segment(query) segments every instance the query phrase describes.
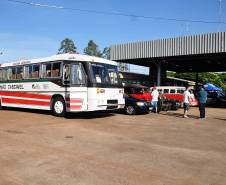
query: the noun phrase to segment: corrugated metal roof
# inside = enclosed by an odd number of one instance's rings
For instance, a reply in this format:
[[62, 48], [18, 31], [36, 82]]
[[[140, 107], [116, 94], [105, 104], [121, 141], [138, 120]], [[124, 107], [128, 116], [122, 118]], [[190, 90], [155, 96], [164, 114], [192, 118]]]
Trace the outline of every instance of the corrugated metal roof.
[[131, 59], [148, 58], [153, 58], [166, 57], [177, 56], [194, 55], [201, 54], [222, 53], [226, 53], [226, 32], [218, 32], [216, 33], [210, 33], [190, 36], [186, 36], [174, 38], [154, 40], [129, 43], [116, 45], [111, 46], [110, 52], [111, 60], [119, 60], [119, 61]]

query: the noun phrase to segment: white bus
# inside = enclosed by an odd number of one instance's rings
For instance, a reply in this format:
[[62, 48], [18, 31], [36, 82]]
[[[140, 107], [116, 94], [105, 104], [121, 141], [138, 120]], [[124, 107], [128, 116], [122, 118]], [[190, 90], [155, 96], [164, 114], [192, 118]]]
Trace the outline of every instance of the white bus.
[[96, 111], [114, 109], [119, 109], [124, 107], [123, 88], [119, 81], [117, 66], [116, 62], [101, 58], [77, 54], [60, 54], [49, 57], [30, 60], [26, 60], [2, 64], [0, 66], [0, 108], [5, 107], [14, 107], [36, 109], [51, 110], [55, 116], [65, 116], [66, 112]]

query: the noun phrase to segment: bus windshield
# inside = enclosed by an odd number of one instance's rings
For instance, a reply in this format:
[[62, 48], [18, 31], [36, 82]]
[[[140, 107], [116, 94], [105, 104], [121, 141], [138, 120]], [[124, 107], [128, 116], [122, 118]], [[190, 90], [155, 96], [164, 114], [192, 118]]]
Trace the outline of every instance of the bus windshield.
[[95, 83], [96, 83], [108, 84], [115, 85], [119, 84], [118, 75], [118, 71], [117, 66], [107, 64], [97, 63], [93, 63], [91, 64], [92, 68], [93, 78]]

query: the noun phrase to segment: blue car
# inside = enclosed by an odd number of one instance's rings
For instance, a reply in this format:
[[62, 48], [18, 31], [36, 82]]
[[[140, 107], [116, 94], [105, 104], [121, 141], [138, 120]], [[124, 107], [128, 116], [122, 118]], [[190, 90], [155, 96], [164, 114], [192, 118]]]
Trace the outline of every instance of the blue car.
[[134, 98], [127, 95], [124, 95], [125, 101], [125, 110], [126, 114], [131, 115], [142, 113], [149, 113], [149, 110], [151, 106], [150, 103], [144, 100]]
[[125, 113], [129, 115], [132, 115], [140, 113], [149, 113], [150, 108], [151, 104], [150, 101], [147, 100], [147, 96], [151, 96], [150, 95], [148, 91], [149, 88], [145, 87], [146, 86], [132, 84], [130, 85], [125, 86], [124, 90], [125, 92], [124, 96], [125, 100]]

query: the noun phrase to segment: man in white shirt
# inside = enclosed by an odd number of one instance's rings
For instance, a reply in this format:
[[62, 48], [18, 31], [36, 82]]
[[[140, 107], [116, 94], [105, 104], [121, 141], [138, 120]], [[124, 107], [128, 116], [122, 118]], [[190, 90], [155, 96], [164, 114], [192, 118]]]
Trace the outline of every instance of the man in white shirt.
[[157, 106], [159, 94], [158, 89], [157, 91], [156, 87], [153, 87], [152, 94], [151, 92], [152, 99], [152, 103], [151, 101], [153, 108], [153, 110], [156, 114], [157, 112]]
[[189, 91], [189, 87], [186, 87], [186, 89], [184, 93], [183, 92], [184, 98], [183, 102], [184, 112], [184, 118], [188, 118], [187, 113], [188, 115], [189, 106], [191, 97], [191, 93]]

